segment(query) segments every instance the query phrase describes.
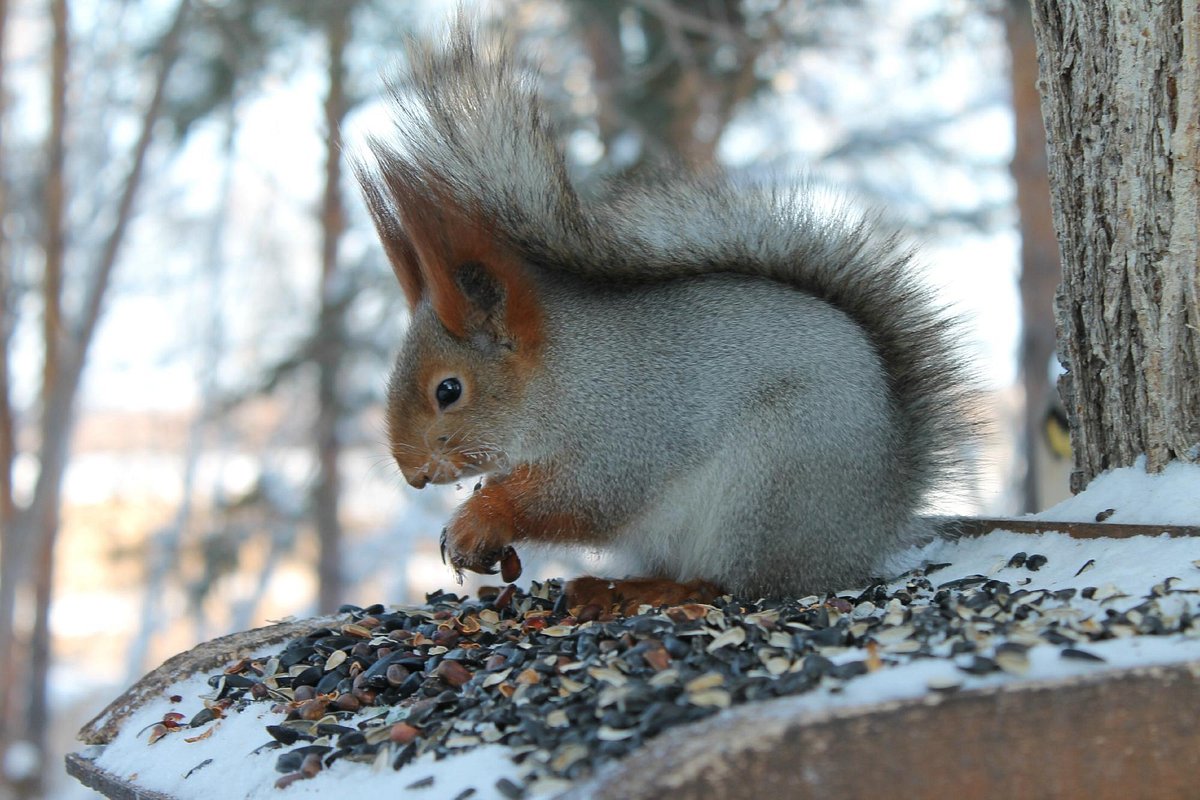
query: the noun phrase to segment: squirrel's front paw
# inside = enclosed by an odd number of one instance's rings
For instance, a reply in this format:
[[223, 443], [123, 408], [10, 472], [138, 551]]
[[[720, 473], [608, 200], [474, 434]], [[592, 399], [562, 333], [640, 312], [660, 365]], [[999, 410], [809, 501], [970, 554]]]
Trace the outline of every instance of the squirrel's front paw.
[[[443, 561], [449, 563], [459, 575], [460, 583], [462, 570], [467, 570], [483, 574], [496, 574], [498, 562], [504, 561], [505, 580], [512, 580], [509, 575], [515, 555], [511, 547], [513, 532], [511, 527], [500, 524], [489, 524], [465, 508], [460, 511], [443, 531], [441, 539], [441, 550]], [[519, 560], [516, 560], [516, 573], [520, 572]]]

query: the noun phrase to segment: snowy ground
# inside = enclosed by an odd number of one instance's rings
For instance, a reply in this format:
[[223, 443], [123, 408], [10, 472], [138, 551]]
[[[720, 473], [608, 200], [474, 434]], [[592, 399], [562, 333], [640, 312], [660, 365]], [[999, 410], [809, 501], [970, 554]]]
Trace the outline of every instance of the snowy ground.
[[[128, 719], [114, 742], [96, 753], [96, 765], [139, 786], [180, 798], [246, 797], [269, 798], [364, 793], [422, 798], [453, 798], [472, 788], [472, 799], [505, 797], [495, 784], [502, 778], [516, 778], [521, 768], [509, 761], [505, 747], [490, 745], [438, 762], [422, 758], [395, 772], [386, 763], [377, 767], [338, 761], [309, 780], [299, 781], [282, 790], [274, 788], [277, 752], [252, 753], [268, 740], [263, 726], [280, 721], [263, 703], [207, 726], [149, 743], [147, 730], [172, 710], [189, 715], [200, 709], [199, 697], [210, 691], [204, 675], [184, 680]], [[1101, 617], [1107, 609], [1125, 610], [1139, 604], [1153, 587], [1172, 577], [1172, 593], [1159, 601], [1177, 613], [1200, 613], [1200, 538], [1137, 537], [1126, 539], [1076, 540], [1055, 532], [1033, 535], [999, 531], [982, 537], [954, 542], [939, 542], [899, 555], [893, 563], [897, 572], [925, 562], [950, 562], [935, 575], [940, 582], [977, 574], [993, 576], [1029, 590], [1095, 587], [1094, 599], [1074, 598], [1071, 606]], [[955, 682], [968, 689], [1018, 681], [1039, 681], [1120, 668], [1200, 659], [1200, 635], [1193, 631], [1169, 636], [1134, 636], [1090, 643], [1084, 649], [1104, 659], [1103, 663], [1061, 658], [1058, 646], [1038, 645], [1029, 650], [1029, 668], [1022, 676], [1001, 672], [978, 677], [959, 670], [952, 659], [924, 659], [871, 672], [843, 683], [836, 693], [821, 689], [773, 703], [772, 713], [788, 714], [921, 696], [933, 685]], [[1154, 524], [1200, 524], [1200, 466], [1174, 464], [1162, 476], [1148, 477], [1136, 467], [1101, 476], [1086, 492], [1039, 516], [1043, 519], [1091, 521], [1111, 508], [1110, 522]], [[1016, 551], [1045, 556], [1046, 564], [1036, 571], [1007, 566]], [[861, 659], [863, 654], [850, 647], [845, 657]], [[184, 698], [176, 704], [167, 699], [171, 694]]]

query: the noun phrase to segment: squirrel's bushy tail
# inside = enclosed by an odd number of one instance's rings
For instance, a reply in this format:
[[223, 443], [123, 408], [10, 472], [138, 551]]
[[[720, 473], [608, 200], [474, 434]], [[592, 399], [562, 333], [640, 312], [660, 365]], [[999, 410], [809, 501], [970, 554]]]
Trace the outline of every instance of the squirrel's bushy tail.
[[887, 373], [893, 411], [892, 435], [901, 505], [915, 511], [929, 490], [958, 474], [978, 423], [968, 411], [972, 391], [961, 349], [959, 327], [910, 269], [911, 255], [862, 215], [831, 211], [805, 191], [736, 186], [723, 176], [661, 178], [652, 184], [614, 185], [608, 197], [584, 204], [569, 180], [563, 155], [533, 83], [534, 75], [506, 45], [484, 48], [466, 15], [460, 11], [443, 46], [414, 41], [407, 47], [407, 70], [390, 85], [397, 121], [395, 139], [369, 141], [378, 166], [356, 165], [372, 215], [393, 262], [407, 247], [404, 230], [406, 206], [454, 202], [456, 213], [498, 237], [536, 268], [564, 271], [606, 282], [655, 282], [716, 273], [750, 274], [776, 280], [823, 299], [850, 316], [867, 332]]
[[464, 214], [520, 250], [549, 260], [587, 250], [590, 229], [577, 195], [568, 177], [565, 161], [534, 84], [535, 75], [503, 41], [485, 49], [467, 15], [460, 9], [442, 46], [424, 40], [410, 39], [406, 48], [406, 70], [388, 83], [396, 122], [395, 138], [368, 140], [379, 171], [361, 162], [355, 164], [375, 221], [385, 238], [399, 234], [397, 226], [403, 206], [414, 194], [453, 200]]

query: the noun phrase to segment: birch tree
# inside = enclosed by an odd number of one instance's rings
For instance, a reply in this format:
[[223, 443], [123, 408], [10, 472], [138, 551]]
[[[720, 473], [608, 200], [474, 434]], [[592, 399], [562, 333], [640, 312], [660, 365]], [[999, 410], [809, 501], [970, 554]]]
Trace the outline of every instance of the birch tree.
[[1055, 303], [1060, 359], [1068, 372], [1059, 383], [1070, 422], [1073, 456], [1072, 491], [1081, 491], [1100, 471], [1128, 465], [1145, 453], [1149, 471], [1160, 471], [1171, 459], [1200, 462], [1200, 59], [1200, 8], [1194, 0], [1033, 0], [1034, 20], [1040, 58], [1040, 87], [1047, 132], [1054, 215], [1063, 261], [1064, 280]]

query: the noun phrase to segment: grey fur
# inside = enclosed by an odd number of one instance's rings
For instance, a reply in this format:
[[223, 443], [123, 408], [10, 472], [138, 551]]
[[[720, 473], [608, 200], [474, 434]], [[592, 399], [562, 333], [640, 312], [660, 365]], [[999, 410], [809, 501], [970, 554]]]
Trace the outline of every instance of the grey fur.
[[[864, 219], [818, 209], [804, 192], [736, 187], [722, 175], [616, 187], [608, 196], [586, 204], [575, 192], [537, 94], [508, 49], [484, 50], [461, 14], [444, 47], [411, 43], [407, 76], [392, 86], [397, 110], [397, 141], [371, 140], [378, 167], [357, 166], [369, 203], [384, 239], [402, 228], [399, 207], [406, 201], [386, 178], [446, 190], [531, 267], [546, 316], [544, 354], [537, 374], [494, 422], [489, 445], [503, 450], [505, 464], [552, 463], [559, 478], [547, 501], [585, 516], [604, 531], [601, 541], [633, 558], [646, 573], [680, 580], [705, 579], [753, 596], [836, 590], [866, 577], [880, 556], [911, 541], [914, 515], [929, 492], [961, 474], [975, 425], [967, 409], [970, 390], [955, 324], [911, 273], [908, 255]], [[418, 361], [479, 344], [453, 342], [422, 302], [393, 378], [393, 402], [398, 405]]]

